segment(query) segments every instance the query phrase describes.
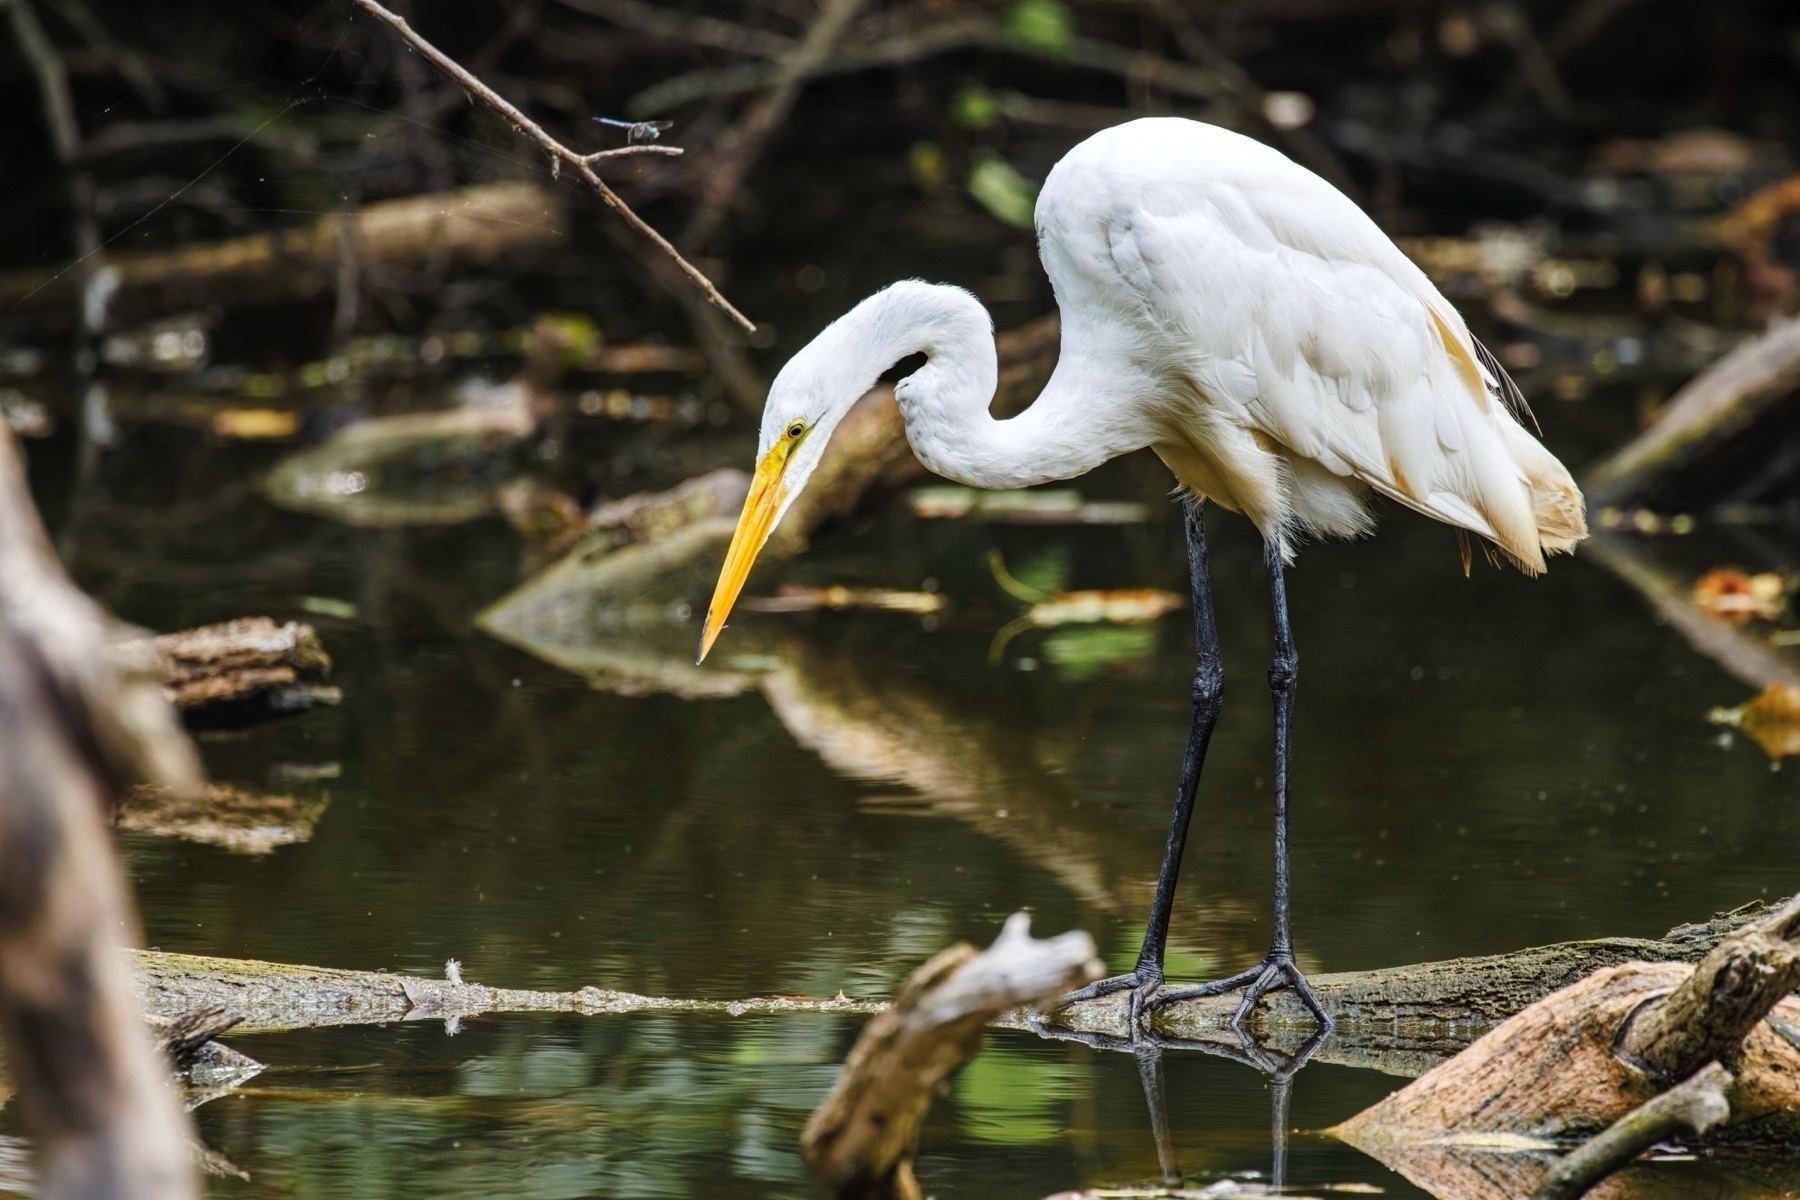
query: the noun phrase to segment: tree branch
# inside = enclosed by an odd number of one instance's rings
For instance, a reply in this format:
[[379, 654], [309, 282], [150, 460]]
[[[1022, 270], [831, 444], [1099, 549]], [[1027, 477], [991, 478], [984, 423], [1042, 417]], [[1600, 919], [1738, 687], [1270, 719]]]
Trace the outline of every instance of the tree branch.
[[561, 164], [567, 163], [634, 229], [655, 244], [712, 303], [748, 332], [756, 326], [722, 295], [708, 277], [688, 261], [667, 239], [639, 217], [595, 171], [594, 164], [614, 158], [645, 153], [680, 154], [679, 147], [639, 146], [581, 154], [565, 146], [498, 93], [414, 31], [405, 19], [373, 0], [353, 0], [356, 4], [395, 30], [408, 44], [508, 121], [522, 135], [537, 143], [553, 160], [553, 172], [559, 172]]

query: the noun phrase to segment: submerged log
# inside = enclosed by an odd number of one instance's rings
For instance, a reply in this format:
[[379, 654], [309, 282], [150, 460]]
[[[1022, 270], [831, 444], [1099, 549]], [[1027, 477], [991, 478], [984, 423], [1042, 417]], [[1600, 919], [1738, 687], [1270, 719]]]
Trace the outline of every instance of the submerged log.
[[1338, 1127], [1334, 1133], [1440, 1196], [1497, 1197], [1528, 1194], [1546, 1172], [1544, 1157], [1516, 1153], [1522, 1145], [1547, 1149], [1605, 1128], [1713, 1060], [1722, 1060], [1736, 1078], [1728, 1093], [1732, 1120], [1711, 1135], [1709, 1142], [1790, 1146], [1800, 1142], [1800, 1043], [1764, 1019], [1774, 1012], [1782, 1023], [1800, 1022], [1800, 999], [1790, 995], [1800, 978], [1800, 896], [1722, 940], [1693, 969], [1674, 963], [1633, 962], [1601, 971], [1538, 1002], [1494, 1029], [1456, 1057]]
[[[489, 263], [512, 254], [544, 250], [561, 244], [567, 235], [560, 196], [530, 183], [476, 185], [453, 192], [421, 195], [371, 204], [353, 212], [325, 217], [304, 228], [140, 254], [125, 253], [105, 255], [92, 274], [90, 293], [99, 297], [101, 313], [127, 323], [157, 315], [218, 304], [270, 303], [308, 299], [338, 286], [349, 263], [352, 271], [417, 271], [473, 263]], [[64, 269], [55, 272], [35, 270], [0, 276], [0, 310], [45, 326], [61, 325], [73, 310], [84, 275]]]
[[938, 954], [907, 977], [891, 1007], [867, 1023], [828, 1096], [813, 1113], [801, 1137], [805, 1160], [841, 1200], [918, 1200], [922, 1193], [912, 1171], [921, 1122], [942, 1082], [978, 1051], [986, 1025], [1005, 1011], [1046, 1000], [1104, 974], [1091, 938], [1079, 930], [1041, 941], [1029, 936], [1029, 916], [1020, 912], [1009, 918], [1001, 934], [985, 952], [963, 942]]
[[268, 617], [251, 617], [117, 644], [113, 649], [115, 659], [147, 671], [161, 680], [166, 698], [185, 713], [204, 716], [286, 713], [337, 700], [337, 692], [319, 683], [332, 664], [311, 626], [295, 621], [280, 625]]
[[138, 775], [189, 788], [199, 781], [198, 761], [154, 682], [120, 669], [107, 651], [107, 619], [62, 573], [32, 505], [11, 433], [0, 423], [0, 1033], [36, 1139], [41, 1178], [37, 1194], [46, 1198], [187, 1200], [198, 1192], [185, 1152], [185, 1121], [134, 1007], [116, 946], [133, 935], [135, 917], [102, 817], [123, 783]]

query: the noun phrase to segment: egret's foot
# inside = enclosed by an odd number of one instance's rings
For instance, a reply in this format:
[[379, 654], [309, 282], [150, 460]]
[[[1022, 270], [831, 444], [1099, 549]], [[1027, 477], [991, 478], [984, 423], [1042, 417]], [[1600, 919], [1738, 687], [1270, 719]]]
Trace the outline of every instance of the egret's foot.
[[[1142, 1001], [1142, 1013], [1145, 1018], [1167, 1005], [1184, 1000], [1219, 995], [1242, 989], [1245, 995], [1229, 1024], [1237, 1030], [1254, 1010], [1257, 1003], [1268, 993], [1291, 987], [1316, 1020], [1322, 1033], [1330, 1031], [1334, 1024], [1289, 952], [1272, 952], [1260, 964], [1229, 978], [1199, 985], [1158, 990]], [[1134, 1020], [1138, 1006], [1134, 1003]]]
[[1146, 1006], [1164, 984], [1162, 970], [1154, 964], [1140, 963], [1134, 970], [1097, 981], [1064, 995], [1057, 1005], [1058, 1010], [1079, 1002], [1100, 998], [1129, 990], [1131, 994], [1129, 1025], [1134, 1034], [1143, 1027], [1143, 1023], [1152, 1009]]

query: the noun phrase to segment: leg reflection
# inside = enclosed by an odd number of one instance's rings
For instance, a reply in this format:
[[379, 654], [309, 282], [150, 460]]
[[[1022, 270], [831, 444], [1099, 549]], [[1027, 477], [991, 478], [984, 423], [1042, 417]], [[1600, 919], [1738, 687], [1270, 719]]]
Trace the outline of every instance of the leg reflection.
[[1262, 1074], [1271, 1086], [1271, 1165], [1269, 1176], [1272, 1188], [1278, 1192], [1286, 1183], [1289, 1110], [1294, 1078], [1326, 1040], [1330, 1030], [1317, 1027], [1307, 1041], [1291, 1054], [1258, 1044], [1246, 1031], [1233, 1025], [1229, 1030], [1236, 1042], [1173, 1038], [1150, 1031], [1133, 1038], [1071, 1030], [1049, 1025], [1040, 1013], [1033, 1013], [1032, 1027], [1041, 1037], [1082, 1043], [1096, 1049], [1128, 1051], [1135, 1056], [1149, 1114], [1164, 1186], [1177, 1187], [1181, 1177], [1167, 1113], [1162, 1057], [1164, 1050], [1191, 1050], [1236, 1061]]

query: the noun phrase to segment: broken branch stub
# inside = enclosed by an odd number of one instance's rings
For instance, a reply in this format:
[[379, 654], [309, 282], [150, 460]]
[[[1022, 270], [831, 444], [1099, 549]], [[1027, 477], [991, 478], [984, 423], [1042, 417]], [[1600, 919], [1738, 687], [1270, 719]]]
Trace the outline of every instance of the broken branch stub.
[[945, 950], [910, 975], [891, 1008], [872, 1019], [861, 1034], [830, 1094], [813, 1114], [801, 1138], [807, 1163], [842, 1200], [915, 1200], [920, 1194], [911, 1166], [921, 1123], [939, 1084], [978, 1050], [985, 1026], [1006, 1010], [1054, 997], [1103, 973], [1090, 936], [1076, 930], [1044, 941], [1029, 937], [1029, 917], [1021, 913], [1011, 916], [993, 946], [979, 954], [965, 942]]
[[336, 700], [335, 691], [317, 684], [332, 666], [311, 625], [295, 622], [278, 625], [269, 617], [250, 617], [118, 644], [113, 649], [114, 660], [143, 669], [161, 681], [166, 699], [184, 712], [243, 712], [261, 705], [271, 712], [288, 712]]
[[1800, 989], [1800, 898], [1798, 894], [1769, 916], [1750, 925], [1724, 940], [1668, 995], [1633, 1012], [1619, 1040], [1619, 1052], [1665, 1085], [1685, 1078], [1715, 1058], [1730, 1067], [1736, 1063], [1746, 1034], [1767, 1016], [1779, 1002]]

